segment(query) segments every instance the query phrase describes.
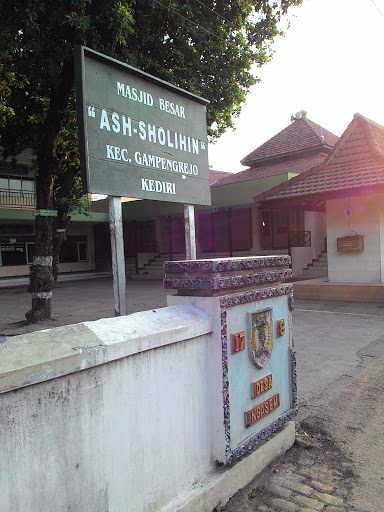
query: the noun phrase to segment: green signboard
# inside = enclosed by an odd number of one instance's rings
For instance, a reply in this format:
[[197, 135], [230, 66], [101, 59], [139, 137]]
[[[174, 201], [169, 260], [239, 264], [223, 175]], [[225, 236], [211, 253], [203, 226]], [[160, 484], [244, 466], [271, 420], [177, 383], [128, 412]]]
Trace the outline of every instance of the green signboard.
[[75, 63], [78, 111], [80, 152], [85, 192], [145, 199], [207, 205], [211, 204], [206, 126], [206, 107], [207, 101], [123, 63], [81, 46], [75, 53]]
[[56, 210], [49, 210], [41, 209], [39, 210], [35, 210], [33, 214], [35, 216], [42, 216], [53, 217], [57, 217], [58, 215], [58, 211]]

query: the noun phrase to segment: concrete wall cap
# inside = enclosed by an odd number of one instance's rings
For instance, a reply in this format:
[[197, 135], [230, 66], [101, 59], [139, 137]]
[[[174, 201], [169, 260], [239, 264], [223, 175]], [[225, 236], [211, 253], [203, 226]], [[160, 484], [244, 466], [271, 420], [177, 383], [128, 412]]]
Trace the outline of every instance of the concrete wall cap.
[[191, 304], [174, 306], [136, 313], [122, 317], [101, 319], [97, 321], [70, 325], [21, 335], [6, 339], [6, 343], [0, 347], [0, 393], [6, 392], [48, 380], [139, 353], [194, 338], [213, 332], [212, 320], [202, 311]]

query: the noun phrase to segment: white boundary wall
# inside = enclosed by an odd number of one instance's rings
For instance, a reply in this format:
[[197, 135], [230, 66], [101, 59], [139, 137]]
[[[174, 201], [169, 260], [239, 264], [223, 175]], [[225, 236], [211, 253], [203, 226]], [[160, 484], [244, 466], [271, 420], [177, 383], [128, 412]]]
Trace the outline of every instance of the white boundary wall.
[[208, 316], [190, 303], [116, 318], [107, 319], [42, 331], [7, 339], [6, 346], [0, 346], [0, 512], [149, 512], [157, 510], [213, 472], [218, 454], [224, 452], [220, 332], [212, 334], [212, 322]]

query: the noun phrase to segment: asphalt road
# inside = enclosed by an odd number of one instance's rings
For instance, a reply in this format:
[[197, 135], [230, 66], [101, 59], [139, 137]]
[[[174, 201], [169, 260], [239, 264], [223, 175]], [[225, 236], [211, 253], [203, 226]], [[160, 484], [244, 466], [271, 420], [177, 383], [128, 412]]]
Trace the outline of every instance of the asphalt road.
[[293, 332], [297, 355], [297, 373], [300, 416], [304, 416], [313, 408], [317, 407], [318, 401], [330, 396], [338, 387], [360, 372], [376, 358], [384, 354], [384, 304], [374, 303], [356, 303], [316, 300], [307, 300], [297, 299], [295, 303], [295, 309], [293, 315]]

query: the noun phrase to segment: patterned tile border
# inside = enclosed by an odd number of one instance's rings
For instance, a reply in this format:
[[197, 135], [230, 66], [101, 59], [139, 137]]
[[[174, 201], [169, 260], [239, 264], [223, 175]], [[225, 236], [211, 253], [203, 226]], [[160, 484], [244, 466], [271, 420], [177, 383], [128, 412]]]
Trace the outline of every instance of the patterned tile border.
[[297, 388], [296, 365], [296, 356], [294, 348], [291, 348], [291, 396], [292, 406], [290, 410], [259, 432], [254, 435], [239, 447], [231, 450], [230, 417], [229, 391], [228, 368], [228, 347], [227, 324], [227, 308], [237, 305], [260, 300], [271, 297], [277, 296], [288, 295], [288, 306], [291, 311], [293, 308], [293, 285], [289, 284], [278, 287], [250, 291], [220, 298], [221, 314], [221, 334], [222, 356], [222, 375], [223, 397], [223, 406], [225, 437], [225, 458], [228, 465], [251, 450], [259, 443], [290, 420], [297, 415]]
[[225, 308], [235, 306], [239, 304], [242, 304], [255, 301], [277, 296], [286, 295], [292, 296], [291, 302], [292, 304], [292, 309], [289, 310], [293, 309], [293, 284], [283, 284], [280, 286], [270, 287], [257, 290], [252, 290], [226, 296], [220, 298], [220, 307]]
[[255, 284], [259, 284], [275, 282], [279, 280], [292, 277], [292, 269], [280, 270], [275, 270], [230, 276], [196, 277], [197, 278], [183, 277], [178, 277], [170, 275], [170, 271], [164, 278], [164, 289], [203, 290], [219, 290], [228, 289]]
[[263, 267], [275, 267], [286, 266], [291, 263], [291, 258], [287, 255], [282, 256], [259, 256], [238, 258], [230, 258], [226, 259], [222, 258], [215, 259], [199, 260], [173, 261], [168, 261], [164, 263], [164, 271], [171, 273], [212, 273], [232, 271], [257, 269]]

